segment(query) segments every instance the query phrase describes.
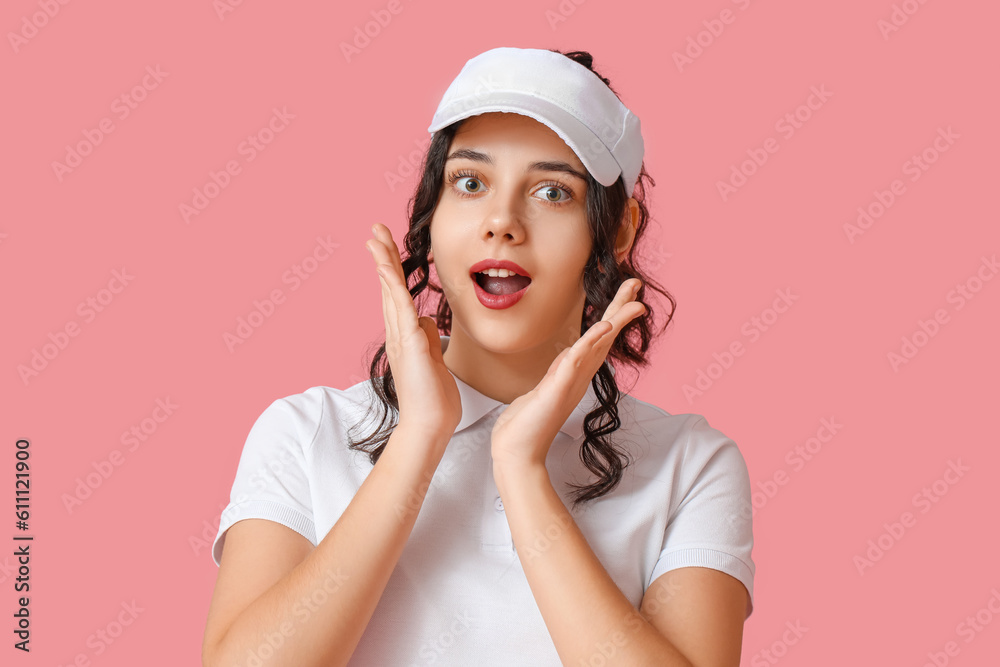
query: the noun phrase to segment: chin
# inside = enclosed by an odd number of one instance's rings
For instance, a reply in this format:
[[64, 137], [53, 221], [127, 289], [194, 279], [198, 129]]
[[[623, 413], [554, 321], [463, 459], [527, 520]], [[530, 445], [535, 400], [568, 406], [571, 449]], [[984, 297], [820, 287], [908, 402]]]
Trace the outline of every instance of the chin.
[[[495, 354], [513, 354], [533, 350], [542, 345], [547, 345], [552, 339], [552, 331], [550, 327], [539, 326], [539, 318], [526, 318], [517, 323], [512, 317], [509, 322], [505, 322], [501, 324], [480, 319], [470, 327], [463, 326], [463, 332], [483, 349]], [[453, 321], [453, 330], [457, 327]]]

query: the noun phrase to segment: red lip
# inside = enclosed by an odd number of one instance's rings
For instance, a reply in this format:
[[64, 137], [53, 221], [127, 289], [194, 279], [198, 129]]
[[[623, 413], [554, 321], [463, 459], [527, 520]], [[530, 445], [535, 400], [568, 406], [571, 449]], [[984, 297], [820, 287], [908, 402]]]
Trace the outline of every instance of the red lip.
[[491, 294], [485, 291], [479, 284], [475, 277], [472, 277], [475, 292], [477, 297], [481, 304], [490, 309], [505, 309], [514, 305], [523, 297], [530, 287], [530, 283], [520, 290], [512, 294], [498, 295]]
[[499, 269], [503, 268], [528, 278], [530, 282], [530, 276], [521, 266], [509, 260], [485, 259], [475, 264], [470, 268], [470, 277], [473, 282], [476, 295], [481, 304], [490, 309], [504, 309], [515, 305], [525, 294], [530, 287], [530, 283], [516, 293], [504, 295], [496, 295], [486, 292], [479, 284], [475, 277], [478, 272], [494, 268]]
[[509, 270], [526, 277], [530, 279], [530, 275], [521, 267], [517, 264], [508, 260], [487, 259], [476, 263], [470, 269], [470, 274], [474, 274], [492, 268], [501, 269], [501, 268]]

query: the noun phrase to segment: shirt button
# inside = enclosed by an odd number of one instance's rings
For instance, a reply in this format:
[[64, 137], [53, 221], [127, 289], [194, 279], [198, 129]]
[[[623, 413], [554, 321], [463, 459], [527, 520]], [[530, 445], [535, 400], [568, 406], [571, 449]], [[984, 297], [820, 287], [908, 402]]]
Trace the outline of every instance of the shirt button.
[[495, 500], [495, 507], [497, 511], [503, 512], [504, 510], [502, 499], [500, 496], [497, 496]]

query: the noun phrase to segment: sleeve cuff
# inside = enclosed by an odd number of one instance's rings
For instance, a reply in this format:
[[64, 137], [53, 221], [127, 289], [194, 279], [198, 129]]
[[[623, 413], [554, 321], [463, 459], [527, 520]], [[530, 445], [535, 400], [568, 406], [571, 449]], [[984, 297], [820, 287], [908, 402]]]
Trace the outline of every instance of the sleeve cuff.
[[745, 587], [748, 593], [748, 601], [744, 620], [750, 616], [753, 610], [753, 574], [749, 566], [736, 556], [716, 549], [700, 547], [673, 550], [662, 555], [654, 568], [647, 586], [653, 582], [661, 575], [669, 571], [683, 567], [695, 566], [719, 570], [739, 580]]
[[250, 500], [235, 504], [231, 504], [223, 511], [218, 533], [213, 546], [212, 555], [214, 561], [217, 566], [221, 565], [221, 557], [227, 530], [234, 524], [243, 519], [257, 518], [270, 520], [281, 524], [295, 531], [307, 539], [315, 546], [317, 542], [315, 535], [315, 528], [313, 520], [295, 509], [277, 502], [268, 500]]

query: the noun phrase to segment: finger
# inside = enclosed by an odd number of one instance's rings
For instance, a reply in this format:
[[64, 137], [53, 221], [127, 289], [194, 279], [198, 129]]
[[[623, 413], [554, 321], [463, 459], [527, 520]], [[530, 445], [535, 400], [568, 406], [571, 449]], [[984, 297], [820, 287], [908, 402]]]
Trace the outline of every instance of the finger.
[[617, 335], [618, 330], [615, 326], [614, 320], [603, 320], [596, 323], [592, 328], [595, 332], [595, 336], [588, 351], [601, 357], [602, 362]]
[[429, 351], [432, 359], [444, 365], [443, 354], [441, 347], [440, 335], [437, 329], [437, 324], [434, 318], [428, 316], [418, 317], [418, 324], [423, 330], [427, 337], [429, 345]]
[[620, 286], [619, 291], [615, 298], [607, 308], [602, 319], [613, 323], [613, 329], [609, 332], [612, 336], [606, 341], [610, 345], [624, 326], [633, 319], [644, 314], [646, 310], [645, 304], [636, 300], [641, 283], [640, 279], [631, 279]]
[[587, 333], [596, 332], [590, 348], [593, 353], [601, 358], [602, 363], [611, 347], [626, 324], [635, 318], [644, 314], [646, 309], [643, 303], [631, 301], [625, 304], [617, 309], [609, 318], [596, 322]]
[[376, 246], [378, 242], [373, 240], [368, 240], [365, 244], [366, 249], [372, 257], [376, 269], [376, 273], [379, 283], [380, 295], [384, 324], [386, 332], [386, 339], [389, 340], [391, 327], [389, 316], [389, 302], [391, 298], [389, 294], [387, 286], [378, 270], [379, 269], [378, 258], [376, 255]]
[[571, 354], [579, 339], [572, 346], [563, 348], [557, 355], [550, 364], [545, 376], [543, 378], [547, 377], [553, 374], [560, 366], [562, 359], [569, 354]]
[[[384, 277], [388, 285], [396, 315], [395, 322], [398, 333], [402, 335], [410, 335], [419, 328], [418, 317], [415, 306], [408, 290], [399, 250], [388, 227], [380, 223], [374, 223], [373, 230], [377, 239], [385, 250], [385, 257], [382, 268], [385, 273]], [[384, 266], [386, 261], [390, 266]]]
[[397, 246], [388, 227], [380, 223], [374, 223], [373, 230], [377, 239], [385, 246], [388, 254], [388, 261], [392, 268], [402, 279], [403, 273], [401, 257]]
[[393, 292], [388, 277], [393, 273], [388, 270], [388, 252], [383, 243], [375, 239], [366, 242], [366, 246], [371, 253], [374, 260], [380, 286], [387, 350], [397, 344], [400, 338], [397, 309]]
[[610, 346], [623, 328], [632, 320], [639, 316], [643, 315], [646, 311], [645, 305], [640, 302], [631, 301], [618, 308], [610, 318], [602, 321], [610, 322], [612, 326], [601, 338], [598, 344], [606, 344]]
[[576, 340], [572, 346], [564, 349], [556, 358], [556, 362], [564, 355], [569, 355], [571, 364], [575, 368], [579, 368], [585, 359], [593, 356], [595, 348], [603, 337], [613, 329], [613, 325], [609, 322], [605, 320], [600, 320], [593, 325], [581, 336]]
[[415, 305], [401, 274], [394, 271], [387, 271], [385, 278], [389, 285], [389, 289], [393, 299], [397, 329], [401, 336], [408, 336], [419, 330], [418, 316]]
[[626, 304], [632, 301], [637, 294], [638, 288], [641, 284], [640, 279], [630, 279], [622, 283], [615, 297], [605, 310], [602, 320], [608, 320], [620, 309]]
[[585, 360], [601, 358], [595, 366], [595, 370], [606, 359], [607, 353], [622, 328], [630, 321], [645, 312], [645, 306], [640, 302], [634, 301], [641, 282], [636, 278], [631, 281], [626, 281], [620, 286], [615, 298], [605, 311], [603, 318], [592, 325], [568, 350], [573, 356], [572, 363], [574, 367], [579, 368]]
[[590, 327], [580, 339], [579, 341], [581, 348], [587, 350], [591, 349], [601, 341], [606, 335], [614, 330], [614, 322], [610, 320], [600, 320]]
[[368, 241], [373, 249], [373, 255], [377, 260], [377, 267], [381, 279], [387, 290], [388, 313], [387, 317], [393, 333], [401, 339], [413, 334], [419, 327], [416, 309], [402, 273], [401, 266], [397, 264], [395, 268], [390, 265], [392, 259], [385, 243], [381, 241]]

